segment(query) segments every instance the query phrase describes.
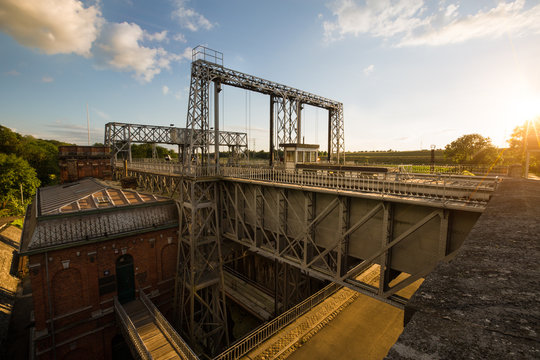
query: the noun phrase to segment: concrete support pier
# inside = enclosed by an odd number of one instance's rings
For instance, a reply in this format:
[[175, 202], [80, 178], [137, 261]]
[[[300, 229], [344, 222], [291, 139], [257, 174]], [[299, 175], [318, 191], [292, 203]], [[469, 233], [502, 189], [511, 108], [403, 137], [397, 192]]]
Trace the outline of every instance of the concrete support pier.
[[410, 319], [403, 332], [386, 357], [393, 360], [404, 359], [540, 359], [540, 181], [517, 179], [506, 179], [498, 188], [487, 208], [473, 228], [456, 256], [451, 262], [439, 264], [435, 270], [427, 276], [424, 282], [409, 302], [405, 310], [405, 320]]

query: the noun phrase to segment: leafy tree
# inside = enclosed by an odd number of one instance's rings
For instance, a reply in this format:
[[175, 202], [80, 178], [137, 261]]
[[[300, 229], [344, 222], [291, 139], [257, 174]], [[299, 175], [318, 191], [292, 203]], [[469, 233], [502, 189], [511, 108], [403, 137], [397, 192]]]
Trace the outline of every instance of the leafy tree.
[[[25, 206], [31, 202], [31, 197], [35, 194], [36, 190], [40, 185], [40, 182], [36, 175], [36, 171], [29, 165], [27, 161], [13, 154], [7, 155], [7, 154], [0, 153], [0, 208], [9, 214], [17, 215], [24, 213]], [[24, 202], [21, 202], [21, 184], [23, 194]]]
[[[525, 140], [528, 132], [530, 142], [531, 138], [534, 143], [535, 138], [540, 137], [540, 116], [533, 121], [528, 121], [519, 126], [515, 127], [511, 136], [507, 141], [509, 146], [504, 155], [505, 162], [509, 164], [524, 164], [526, 152]], [[536, 172], [540, 172], [540, 153], [533, 152], [530, 156], [530, 170]]]
[[8, 154], [15, 153], [20, 142], [22, 137], [18, 134], [12, 131], [8, 128], [0, 125], [0, 152]]
[[[132, 144], [131, 148], [132, 158], [152, 158], [152, 144]], [[177, 158], [178, 154], [173, 151], [161, 146], [156, 146], [157, 157], [163, 159], [167, 154], [172, 158]]]
[[63, 145], [70, 145], [56, 140], [47, 140], [37, 139], [31, 136], [22, 136], [6, 127], [0, 125], [0, 153], [9, 154], [14, 154], [26, 160], [37, 172], [37, 176], [43, 185], [55, 184], [59, 173], [58, 158], [58, 146]]
[[497, 157], [497, 150], [491, 142], [490, 138], [486, 138], [478, 134], [470, 134], [468, 135], [464, 135], [447, 145], [446, 145], [444, 153], [445, 158], [449, 159], [454, 162], [460, 164], [488, 164], [493, 162]]
[[59, 173], [58, 156], [58, 144], [63, 144], [59, 142], [54, 142], [47, 140], [37, 139], [31, 136], [24, 136], [19, 145], [18, 155], [24, 159], [35, 169], [40, 182], [44, 185], [54, 184]]

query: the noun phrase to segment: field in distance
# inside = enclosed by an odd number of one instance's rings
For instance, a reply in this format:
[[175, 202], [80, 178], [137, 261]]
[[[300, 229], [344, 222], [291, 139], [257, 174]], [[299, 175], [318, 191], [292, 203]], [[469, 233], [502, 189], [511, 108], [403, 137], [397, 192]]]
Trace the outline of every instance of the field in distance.
[[[346, 152], [345, 158], [347, 162], [354, 162], [358, 164], [431, 164], [431, 150], [415, 150], [413, 151], [372, 151]], [[444, 150], [438, 148], [435, 152], [435, 164], [447, 164], [451, 162], [443, 157]]]

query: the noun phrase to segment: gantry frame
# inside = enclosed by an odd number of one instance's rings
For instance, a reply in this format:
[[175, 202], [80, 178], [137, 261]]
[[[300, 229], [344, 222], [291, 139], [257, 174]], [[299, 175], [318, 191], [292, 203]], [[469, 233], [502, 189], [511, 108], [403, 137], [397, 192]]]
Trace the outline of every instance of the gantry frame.
[[202, 146], [204, 142], [210, 145], [227, 146], [231, 152], [241, 155], [247, 150], [248, 144], [247, 134], [242, 132], [219, 131], [217, 132], [207, 129], [206, 131], [189, 129], [170, 126], [163, 126], [136, 124], [130, 123], [110, 122], [105, 125], [105, 129], [104, 144], [110, 147], [113, 160], [117, 159], [118, 154], [123, 153], [127, 154], [126, 158], [131, 162], [131, 143], [138, 143], [179, 145], [179, 159], [183, 159], [181, 155], [186, 145], [191, 143], [195, 146]]
[[[192, 130], [187, 155], [193, 157], [200, 149], [203, 161], [210, 163], [211, 155], [211, 143], [207, 141], [207, 135], [210, 128], [210, 109], [209, 102], [210, 84], [214, 83], [214, 132], [219, 132], [219, 95], [222, 85], [227, 85], [256, 92], [270, 96], [270, 149], [271, 157], [270, 161], [272, 165], [275, 154], [276, 145], [284, 143], [301, 143], [302, 126], [301, 109], [305, 104], [328, 110], [328, 161], [345, 162], [343, 103], [285, 85], [240, 72], [223, 66], [223, 54], [198, 45], [193, 51], [193, 59], [191, 67], [191, 81], [186, 128]], [[216, 147], [214, 153], [219, 154]]]

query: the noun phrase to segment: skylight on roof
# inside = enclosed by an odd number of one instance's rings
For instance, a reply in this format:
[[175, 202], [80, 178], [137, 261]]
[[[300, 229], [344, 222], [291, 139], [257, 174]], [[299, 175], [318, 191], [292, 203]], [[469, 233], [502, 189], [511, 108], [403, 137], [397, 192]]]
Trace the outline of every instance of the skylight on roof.
[[100, 196], [99, 196], [95, 197], [95, 198], [98, 204], [102, 204], [109, 203], [109, 199], [106, 197]]

